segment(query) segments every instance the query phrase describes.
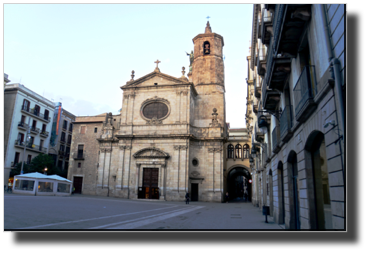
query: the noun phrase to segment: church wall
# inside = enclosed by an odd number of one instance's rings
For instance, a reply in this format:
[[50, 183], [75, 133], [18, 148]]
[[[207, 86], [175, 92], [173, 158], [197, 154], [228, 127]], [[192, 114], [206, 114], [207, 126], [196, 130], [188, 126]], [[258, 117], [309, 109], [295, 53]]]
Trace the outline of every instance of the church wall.
[[[209, 127], [211, 122], [213, 110], [216, 107], [218, 115], [217, 117], [219, 122], [223, 127], [225, 122], [224, 111], [225, 111], [224, 104], [224, 94], [221, 87], [217, 86], [200, 86], [197, 90], [203, 92], [196, 97], [195, 112], [195, 119], [194, 126], [199, 127]], [[214, 93], [208, 93], [208, 90], [210, 90]]]

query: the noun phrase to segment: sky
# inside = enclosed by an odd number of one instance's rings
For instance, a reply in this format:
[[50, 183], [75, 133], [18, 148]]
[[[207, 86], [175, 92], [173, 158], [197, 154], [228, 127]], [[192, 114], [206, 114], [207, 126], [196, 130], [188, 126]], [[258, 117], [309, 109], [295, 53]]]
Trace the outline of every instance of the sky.
[[246, 98], [247, 58], [251, 37], [253, 4], [4, 4], [4, 73], [8, 74], [11, 83], [19, 83], [50, 100], [62, 103], [62, 107], [77, 116], [94, 115], [106, 112], [119, 113], [122, 101], [121, 86], [131, 79], [131, 71], [135, 70], [135, 80], [155, 70], [155, 61], [160, 59], [159, 68], [161, 72], [176, 77], [182, 77], [182, 67], [189, 68], [189, 57], [184, 53], [193, 50], [193, 38], [199, 34], [204, 33], [208, 15], [212, 31], [222, 36], [224, 40], [226, 104], [227, 120], [233, 128], [245, 128]]

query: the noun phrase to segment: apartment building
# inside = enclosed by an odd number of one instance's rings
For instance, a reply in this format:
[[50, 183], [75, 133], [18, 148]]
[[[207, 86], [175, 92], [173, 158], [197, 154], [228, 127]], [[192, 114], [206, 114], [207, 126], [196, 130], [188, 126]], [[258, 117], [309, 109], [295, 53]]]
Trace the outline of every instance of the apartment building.
[[56, 166], [63, 171], [65, 171], [67, 177], [67, 172], [69, 165], [69, 159], [71, 147], [73, 127], [73, 123], [76, 118], [73, 114], [64, 109], [61, 102], [57, 102], [55, 105], [52, 128], [51, 136], [49, 144], [49, 155], [53, 158], [55, 166]]
[[54, 103], [29, 89], [23, 85], [18, 83], [14, 83], [5, 85], [4, 90], [4, 173], [4, 182], [8, 182], [10, 170], [20, 162], [30, 163], [33, 158], [41, 153], [47, 154], [49, 145], [50, 135], [52, 124], [51, 118], [54, 114]]
[[345, 193], [346, 182], [345, 157], [345, 92], [346, 88], [345, 71], [345, 5], [291, 4], [254, 4], [251, 50], [249, 68], [253, 73], [253, 96], [251, 105], [255, 118], [247, 120], [249, 129], [252, 125], [253, 189], [253, 204], [259, 208], [268, 207], [276, 223], [285, 224], [285, 228], [299, 230], [346, 230]]

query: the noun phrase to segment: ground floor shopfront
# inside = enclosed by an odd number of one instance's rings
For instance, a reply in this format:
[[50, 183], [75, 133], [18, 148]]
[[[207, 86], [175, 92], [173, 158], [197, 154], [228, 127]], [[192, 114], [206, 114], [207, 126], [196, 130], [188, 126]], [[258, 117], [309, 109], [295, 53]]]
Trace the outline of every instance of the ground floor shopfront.
[[[294, 135], [288, 142], [282, 142], [280, 150], [269, 158], [263, 167], [253, 171], [254, 186], [253, 191], [253, 205], [260, 207], [269, 206], [271, 215], [278, 224], [285, 224], [286, 229], [315, 230], [344, 230], [346, 220], [345, 175], [343, 155], [343, 141], [339, 134], [337, 125], [328, 128], [323, 126], [326, 122], [320, 121], [320, 116], [313, 114], [307, 123], [301, 125], [294, 131]], [[328, 122], [333, 116], [333, 112], [329, 116], [324, 117]]]

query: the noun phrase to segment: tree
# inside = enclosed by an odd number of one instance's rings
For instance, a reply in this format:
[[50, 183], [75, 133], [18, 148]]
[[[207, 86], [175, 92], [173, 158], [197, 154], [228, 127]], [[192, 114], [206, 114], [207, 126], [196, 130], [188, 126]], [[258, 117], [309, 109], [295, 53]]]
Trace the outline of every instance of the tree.
[[[46, 172], [48, 176], [49, 175], [53, 175], [56, 174], [63, 177], [67, 178], [67, 171], [63, 171], [57, 167], [55, 166], [54, 161], [52, 157], [46, 154], [39, 154], [39, 155], [32, 159], [31, 163], [29, 165], [25, 163], [23, 168], [24, 174], [34, 172], [44, 173]], [[19, 163], [15, 168], [10, 171], [10, 177], [14, 176], [15, 175], [19, 175], [21, 171], [21, 163]], [[45, 167], [47, 170], [45, 172]]]

